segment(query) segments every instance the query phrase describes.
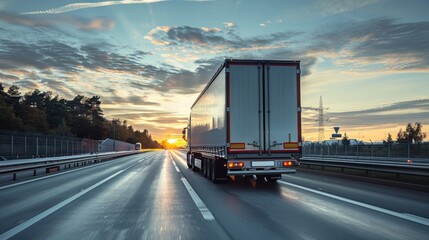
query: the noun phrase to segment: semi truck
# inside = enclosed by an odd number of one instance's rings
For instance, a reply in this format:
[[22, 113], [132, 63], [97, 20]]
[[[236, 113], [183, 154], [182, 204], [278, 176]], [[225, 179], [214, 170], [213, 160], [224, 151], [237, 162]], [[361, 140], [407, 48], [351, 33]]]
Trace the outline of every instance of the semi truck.
[[187, 165], [194, 171], [201, 171], [204, 176], [215, 182], [227, 180], [228, 176], [251, 176], [259, 180], [274, 182], [281, 178], [281, 174], [295, 173], [301, 153], [302, 146], [301, 123], [300, 77], [301, 71], [299, 61], [259, 60], [226, 59], [221, 65], [191, 107], [188, 126], [183, 129], [182, 134], [184, 139], [187, 143]]

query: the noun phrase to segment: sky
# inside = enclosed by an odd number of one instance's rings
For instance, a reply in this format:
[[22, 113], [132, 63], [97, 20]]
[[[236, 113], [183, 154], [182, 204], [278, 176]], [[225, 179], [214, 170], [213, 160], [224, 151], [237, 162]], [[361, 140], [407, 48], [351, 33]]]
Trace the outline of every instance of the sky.
[[180, 138], [181, 128], [186, 127], [191, 105], [225, 58], [292, 60], [301, 60], [301, 89], [303, 131], [304, 141], [318, 140], [318, 111], [320, 96], [323, 100], [324, 111], [325, 139], [334, 132], [333, 126], [340, 126], [340, 133], [366, 141], [383, 141], [389, 132], [395, 138], [400, 128], [404, 129], [407, 123], [422, 122], [424, 132], [429, 132], [429, 0], [306, 0], [298, 1], [276, 0], [187, 0], [113, 0], [109, 1], [37, 0], [0, 0], [0, 82], [7, 87], [13, 84], [18, 85], [23, 93], [37, 88], [70, 100], [79, 94], [89, 97], [100, 95], [105, 118], [127, 120], [136, 130], [148, 129], [154, 139]]

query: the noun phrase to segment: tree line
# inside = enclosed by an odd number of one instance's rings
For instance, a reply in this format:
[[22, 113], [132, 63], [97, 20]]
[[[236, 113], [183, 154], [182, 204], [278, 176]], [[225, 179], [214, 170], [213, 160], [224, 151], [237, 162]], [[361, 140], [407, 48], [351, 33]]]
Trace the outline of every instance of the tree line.
[[101, 107], [101, 103], [100, 96], [94, 96], [89, 98], [78, 94], [74, 99], [69, 100], [53, 95], [51, 91], [44, 92], [37, 89], [28, 92], [22, 95], [17, 85], [11, 85], [6, 92], [2, 83], [0, 83], [0, 129], [12, 131], [18, 131], [57, 135], [62, 136], [84, 138], [99, 140], [110, 138], [134, 144], [137, 142], [141, 142], [144, 148], [157, 148], [161, 147], [159, 143], [153, 140], [147, 129], [142, 131], [134, 130], [132, 126], [128, 126], [127, 121], [118, 119], [109, 120], [104, 117]]
[[[402, 127], [397, 134], [396, 141], [399, 143], [421, 143], [426, 137], [426, 133], [422, 131], [423, 125], [419, 122], [415, 122], [414, 124], [408, 123], [405, 129], [405, 131], [402, 131]], [[390, 133], [388, 133], [387, 139], [383, 142], [389, 144], [394, 142]]]
[[[402, 127], [397, 134], [396, 141], [398, 143], [421, 143], [426, 137], [426, 133], [422, 131], [423, 127], [423, 125], [419, 122], [415, 122], [414, 124], [410, 123], [408, 123], [404, 131], [403, 132]], [[394, 141], [391, 134], [389, 132], [387, 138], [387, 139], [383, 140], [384, 145], [385, 144], [390, 144], [394, 143]], [[350, 143], [347, 134], [345, 133], [342, 139], [342, 143], [343, 145], [347, 145]]]

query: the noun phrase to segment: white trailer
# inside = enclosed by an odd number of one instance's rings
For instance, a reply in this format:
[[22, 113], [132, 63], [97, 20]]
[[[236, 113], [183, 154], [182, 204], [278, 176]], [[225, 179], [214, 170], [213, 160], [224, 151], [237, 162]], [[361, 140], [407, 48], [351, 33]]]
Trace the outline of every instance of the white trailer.
[[183, 131], [184, 139], [188, 142], [187, 157], [187, 165], [195, 171], [201, 170], [205, 176], [213, 181], [224, 180], [229, 176], [239, 175], [244, 176], [256, 175], [258, 179], [267, 179], [267, 181], [276, 181], [283, 174], [296, 172], [295, 167], [300, 156], [302, 143], [301, 130], [300, 79], [300, 61], [248, 60], [226, 59], [220, 67], [192, 106], [188, 125]]

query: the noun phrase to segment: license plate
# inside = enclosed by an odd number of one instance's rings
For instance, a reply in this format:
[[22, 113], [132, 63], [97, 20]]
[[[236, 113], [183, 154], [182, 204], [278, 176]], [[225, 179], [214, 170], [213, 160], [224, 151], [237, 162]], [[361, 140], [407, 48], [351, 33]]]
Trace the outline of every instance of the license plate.
[[274, 161], [252, 161], [252, 167], [274, 167]]

